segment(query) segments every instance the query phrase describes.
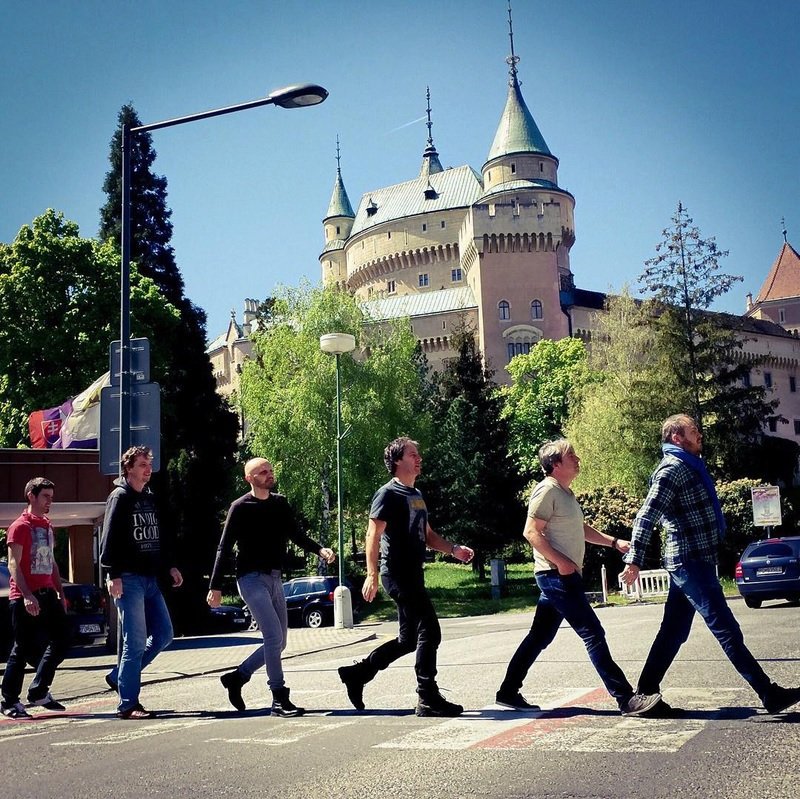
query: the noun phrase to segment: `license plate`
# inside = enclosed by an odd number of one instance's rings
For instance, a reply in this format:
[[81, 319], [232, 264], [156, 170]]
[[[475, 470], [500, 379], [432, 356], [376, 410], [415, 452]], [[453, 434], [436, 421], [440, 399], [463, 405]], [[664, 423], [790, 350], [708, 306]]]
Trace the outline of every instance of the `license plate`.
[[757, 576], [761, 576], [781, 574], [783, 573], [783, 568], [779, 566], [773, 567], [767, 567], [759, 568], [755, 571]]
[[79, 625], [79, 632], [82, 634], [88, 634], [95, 633], [99, 634], [101, 632], [101, 628], [100, 624], [83, 624]]
[[234, 620], [234, 624], [241, 624], [243, 625], [248, 623], [248, 620], [245, 618], [235, 618]]

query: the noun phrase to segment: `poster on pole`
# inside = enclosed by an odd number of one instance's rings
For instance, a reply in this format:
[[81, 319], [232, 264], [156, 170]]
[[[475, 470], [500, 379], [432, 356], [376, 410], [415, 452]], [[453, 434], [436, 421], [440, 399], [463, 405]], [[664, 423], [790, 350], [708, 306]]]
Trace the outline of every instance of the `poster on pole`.
[[753, 522], [755, 526], [769, 527], [781, 525], [782, 521], [780, 502], [780, 490], [778, 486], [762, 485], [751, 489], [753, 513]]

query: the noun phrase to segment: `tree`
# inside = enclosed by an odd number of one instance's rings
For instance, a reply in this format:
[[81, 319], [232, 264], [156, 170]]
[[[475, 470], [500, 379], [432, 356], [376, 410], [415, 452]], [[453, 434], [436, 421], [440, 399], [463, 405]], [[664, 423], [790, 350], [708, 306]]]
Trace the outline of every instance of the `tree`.
[[592, 378], [587, 368], [587, 355], [585, 347], [578, 338], [565, 338], [558, 341], [542, 340], [531, 349], [530, 353], [514, 357], [506, 368], [512, 378], [512, 385], [499, 388], [503, 403], [501, 418], [507, 420], [509, 429], [509, 450], [520, 470], [532, 476], [539, 472], [538, 449], [547, 441], [562, 436], [570, 404], [570, 396]]
[[[108, 368], [108, 346], [118, 328], [119, 258], [111, 245], [80, 237], [77, 224], [65, 219], [63, 213], [49, 210], [21, 229], [11, 245], [0, 244], [0, 415], [0, 447], [17, 447], [28, 443], [27, 417], [32, 411], [58, 405], [83, 390]], [[139, 275], [134, 268], [131, 277], [132, 324], [138, 336], [174, 335], [179, 325], [177, 310], [163, 299], [152, 281]]]
[[501, 550], [512, 539], [520, 535], [524, 521], [524, 512], [520, 497], [525, 482], [509, 454], [509, 438], [508, 421], [501, 416], [502, 400], [492, 379], [493, 373], [486, 367], [471, 330], [463, 329], [452, 336], [459, 353], [435, 380], [438, 390], [432, 399], [432, 417], [435, 434], [424, 456], [424, 470], [420, 482], [429, 504], [433, 527], [446, 537], [465, 543], [475, 550], [474, 568], [483, 577], [487, 559]]
[[415, 342], [407, 319], [396, 324], [372, 323], [351, 295], [332, 289], [311, 289], [306, 286], [297, 289], [283, 288], [271, 305], [270, 324], [253, 335], [254, 357], [244, 365], [241, 384], [241, 401], [248, 428], [247, 453], [269, 458], [275, 466], [280, 489], [305, 518], [314, 534], [327, 544], [332, 542], [331, 519], [335, 505], [336, 441], [335, 359], [320, 350], [319, 336], [333, 331], [353, 334], [358, 343], [354, 356], [340, 356], [344, 440], [342, 447], [344, 502], [346, 516], [363, 530], [371, 496], [388, 477], [381, 456], [387, 442], [401, 434], [426, 439], [428, 422], [412, 405], [420, 390], [419, 373], [414, 360]]
[[[176, 264], [170, 241], [172, 233], [171, 212], [166, 204], [167, 178], [153, 174], [152, 169], [156, 156], [150, 133], [133, 137], [132, 146], [131, 220], [132, 224], [131, 259], [141, 273], [153, 279], [164, 298], [178, 309], [181, 324], [168, 336], [159, 333], [151, 341], [151, 350], [160, 368], [153, 368], [153, 380], [161, 384], [162, 418], [162, 463], [167, 465], [152, 481], [158, 494], [167, 501], [174, 514], [172, 521], [182, 545], [183, 564], [188, 582], [203, 583], [202, 575], [209, 570], [220, 531], [221, 511], [230, 498], [238, 431], [237, 418], [217, 392], [210, 362], [206, 354], [206, 314], [184, 295], [184, 283]], [[120, 247], [121, 203], [121, 140], [123, 124], [132, 127], [142, 124], [130, 103], [121, 109], [110, 149], [110, 168], [103, 186], [108, 199], [101, 209], [100, 236], [116, 248]]]
[[672, 397], [676, 412], [683, 411], [693, 416], [704, 433], [706, 457], [714, 460], [721, 471], [729, 475], [740, 470], [739, 456], [743, 447], [752, 447], [761, 439], [763, 423], [773, 415], [778, 401], [766, 401], [764, 387], [744, 385], [744, 377], [754, 364], [734, 356], [743, 347], [744, 336], [738, 329], [741, 325], [737, 317], [710, 312], [712, 304], [742, 278], [721, 272], [719, 262], [728, 252], [719, 250], [713, 238], [704, 239], [680, 202], [670, 227], [663, 231], [664, 239], [656, 247], [656, 256], [645, 262], [646, 269], [639, 279], [657, 304], [651, 322], [658, 332], [659, 344], [664, 355], [664, 368], [677, 376], [680, 392]]

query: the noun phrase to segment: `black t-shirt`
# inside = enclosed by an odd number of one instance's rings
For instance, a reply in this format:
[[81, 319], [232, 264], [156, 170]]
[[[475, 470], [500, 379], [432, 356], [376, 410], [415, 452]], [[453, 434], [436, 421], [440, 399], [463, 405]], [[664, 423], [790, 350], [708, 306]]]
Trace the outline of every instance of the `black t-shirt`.
[[381, 565], [381, 573], [390, 575], [396, 579], [421, 574], [426, 552], [426, 538], [428, 519], [426, 504], [421, 493], [418, 489], [406, 486], [394, 478], [376, 492], [373, 498], [369, 517], [386, 522], [386, 527], [380, 541]]

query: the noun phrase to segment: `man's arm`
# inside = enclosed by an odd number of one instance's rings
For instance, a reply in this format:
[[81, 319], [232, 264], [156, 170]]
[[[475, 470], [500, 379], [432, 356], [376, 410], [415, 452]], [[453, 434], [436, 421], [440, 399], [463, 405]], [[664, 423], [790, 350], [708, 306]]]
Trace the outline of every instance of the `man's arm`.
[[426, 544], [429, 548], [451, 556], [464, 563], [469, 563], [474, 556], [474, 552], [471, 548], [457, 544], [452, 543], [441, 536], [433, 530], [428, 523], [426, 531]]
[[9, 563], [9, 572], [15, 583], [23, 596], [25, 609], [31, 616], [37, 616], [40, 610], [38, 601], [31, 591], [22, 571], [21, 564], [23, 553], [23, 545], [15, 543], [8, 543]]
[[380, 539], [385, 531], [387, 525], [386, 521], [370, 517], [366, 537], [365, 548], [367, 572], [362, 589], [362, 596], [367, 602], [371, 602], [378, 593], [378, 567], [380, 544]]
[[207, 603], [212, 609], [220, 606], [222, 593], [219, 587], [224, 575], [224, 569], [235, 542], [236, 517], [236, 510], [238, 506], [234, 503], [229, 508], [218, 545], [209, 583], [209, 590], [207, 596]]
[[559, 573], [565, 576], [578, 571], [578, 566], [572, 560], [552, 546], [546, 536], [547, 521], [539, 518], [528, 516], [524, 530], [523, 535], [533, 548], [549, 561], [555, 565]]
[[628, 552], [630, 547], [630, 542], [624, 539], [620, 539], [601, 532], [587, 524], [584, 524], [584, 536], [586, 541], [595, 545], [604, 546], [614, 549], [623, 554]]

